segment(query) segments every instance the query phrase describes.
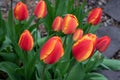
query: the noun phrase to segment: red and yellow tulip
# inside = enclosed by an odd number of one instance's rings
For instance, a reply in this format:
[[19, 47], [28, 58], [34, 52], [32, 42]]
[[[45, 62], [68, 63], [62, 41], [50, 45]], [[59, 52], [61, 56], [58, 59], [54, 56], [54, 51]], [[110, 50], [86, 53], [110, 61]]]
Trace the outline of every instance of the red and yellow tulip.
[[72, 14], [68, 14], [64, 17], [62, 25], [62, 32], [65, 34], [70, 34], [74, 33], [74, 32], [76, 29], [78, 25], [78, 21], [76, 17]]
[[52, 29], [55, 31], [60, 31], [62, 26], [63, 18], [59, 16], [57, 16], [54, 20], [52, 25]]
[[111, 39], [109, 38], [111, 37], [105, 36], [102, 37], [97, 39], [96, 49], [100, 51], [98, 52], [102, 52], [101, 53], [105, 51], [108, 47], [110, 43]]
[[48, 64], [52, 64], [56, 62], [64, 55], [64, 51], [62, 43], [62, 39], [60, 37], [56, 36], [52, 37], [43, 45], [43, 46], [40, 51], [40, 60], [43, 60], [43, 62]]
[[100, 8], [96, 8], [94, 9], [89, 12], [88, 19], [87, 20], [89, 24], [96, 25], [100, 22], [102, 15], [102, 9]]
[[18, 44], [24, 51], [31, 51], [33, 47], [34, 43], [33, 37], [32, 37], [31, 33], [27, 30], [26, 30], [21, 34]]
[[83, 30], [79, 28], [77, 29], [76, 29], [73, 35], [73, 40], [76, 41], [80, 39], [81, 37], [82, 39], [83, 34]]
[[34, 15], [38, 18], [44, 18], [47, 14], [47, 8], [46, 4], [44, 0], [40, 0], [37, 4], [34, 10]]
[[92, 34], [88, 34], [84, 36], [75, 43], [74, 44], [72, 48], [72, 52], [74, 57], [75, 57], [76, 60], [80, 62], [81, 61], [83, 61], [89, 58], [92, 54], [93, 53], [96, 40], [96, 35]]
[[22, 21], [20, 20], [24, 20], [27, 19], [28, 15], [28, 11], [27, 7], [24, 3], [20, 2], [18, 2], [15, 7], [14, 10], [14, 15], [16, 19]]

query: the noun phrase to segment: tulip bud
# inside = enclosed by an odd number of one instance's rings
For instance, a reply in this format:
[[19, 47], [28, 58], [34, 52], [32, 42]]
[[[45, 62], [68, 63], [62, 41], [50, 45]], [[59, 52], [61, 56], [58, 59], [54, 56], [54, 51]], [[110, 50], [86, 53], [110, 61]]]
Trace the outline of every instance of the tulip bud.
[[24, 20], [27, 19], [28, 15], [28, 11], [27, 7], [24, 3], [20, 2], [18, 2], [15, 7], [14, 10], [14, 15], [16, 19], [22, 21], [20, 20]]
[[81, 61], [83, 61], [89, 58], [92, 54], [94, 50], [94, 44], [96, 40], [95, 41], [96, 35], [92, 34], [88, 34], [84, 36], [75, 43], [74, 44], [72, 48], [72, 52], [74, 57], [75, 57], [76, 60], [80, 62]]
[[60, 31], [61, 29], [62, 21], [63, 21], [62, 17], [58, 16], [54, 19], [52, 26], [53, 30], [56, 31]]
[[110, 43], [111, 39], [109, 38], [111, 37], [105, 36], [102, 37], [97, 39], [96, 49], [100, 51], [98, 52], [102, 52], [101, 53], [105, 51], [108, 47]]
[[31, 34], [28, 30], [26, 30], [21, 34], [18, 45], [25, 51], [31, 51], [33, 47], [34, 42], [33, 39], [32, 35]]
[[77, 29], [76, 30], [73, 35], [73, 40], [76, 41], [80, 39], [81, 37], [82, 39], [83, 34], [83, 30], [79, 28]]
[[64, 18], [63, 20], [62, 27], [62, 32], [65, 34], [72, 34], [76, 29], [78, 25], [78, 21], [76, 17], [75, 16], [71, 14], [67, 14]]
[[34, 10], [34, 15], [38, 18], [44, 18], [47, 14], [47, 9], [46, 4], [44, 0], [40, 0], [37, 4]]
[[44, 60], [42, 61], [48, 64], [52, 64], [56, 62], [63, 56], [64, 52], [63, 46], [62, 43], [62, 39], [60, 37], [56, 36], [52, 37], [45, 43], [41, 49], [40, 54], [40, 60]]
[[96, 25], [100, 22], [102, 15], [102, 9], [100, 8], [96, 8], [90, 11], [88, 16], [88, 20], [87, 20], [89, 24]]

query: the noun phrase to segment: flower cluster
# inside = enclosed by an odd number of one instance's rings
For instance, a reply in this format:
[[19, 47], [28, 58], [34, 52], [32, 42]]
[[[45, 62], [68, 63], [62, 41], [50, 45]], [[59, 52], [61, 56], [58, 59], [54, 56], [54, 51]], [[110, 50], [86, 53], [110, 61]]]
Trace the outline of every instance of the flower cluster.
[[[82, 10], [85, 6], [85, 2], [77, 7], [74, 6], [74, 0], [55, 0], [55, 2], [54, 3], [49, 0], [39, 0], [35, 7], [33, 11], [33, 15], [29, 15], [29, 11], [26, 4], [21, 1], [16, 4], [13, 11], [12, 9], [11, 9], [8, 14], [8, 20], [6, 21], [2, 18], [1, 11], [0, 14], [0, 25], [3, 25], [3, 27], [0, 26], [0, 31], [1, 31], [0, 35], [6, 35], [2, 38], [0, 38], [0, 58], [2, 55], [3, 61], [4, 62], [0, 62], [0, 66], [0, 70], [5, 71], [10, 77], [7, 79], [14, 80], [18, 80], [18, 77], [20, 78], [19, 80], [33, 80], [35, 77], [35, 80], [69, 80], [88, 80], [93, 79], [89, 76], [92, 76], [96, 74], [90, 74], [90, 71], [95, 70], [97, 69], [98, 65], [101, 67], [100, 65], [102, 64], [106, 66], [104, 61], [105, 61], [103, 56], [104, 55], [100, 54], [107, 50], [111, 40], [109, 36], [106, 35], [99, 37], [95, 34], [97, 29], [99, 28], [99, 24], [101, 20], [102, 14], [102, 8], [95, 8], [91, 10], [88, 14]], [[44, 31], [48, 34], [43, 37], [42, 35], [41, 37], [41, 31], [42, 33], [41, 27], [44, 27], [46, 31]], [[84, 20], [87, 17], [86, 23]], [[84, 79], [86, 78], [90, 78], [90, 79]], [[7, 53], [8, 54], [3, 54], [3, 53]], [[7, 31], [3, 31], [7, 29]]]

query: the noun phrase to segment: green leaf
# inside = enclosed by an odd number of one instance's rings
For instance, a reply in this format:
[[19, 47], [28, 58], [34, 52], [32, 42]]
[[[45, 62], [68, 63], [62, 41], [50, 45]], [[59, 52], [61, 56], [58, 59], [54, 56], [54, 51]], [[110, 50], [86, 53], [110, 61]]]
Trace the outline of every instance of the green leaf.
[[67, 14], [67, 8], [68, 0], [56, 0], [56, 7], [55, 8], [56, 12], [56, 16], [60, 15], [58, 16], [64, 16], [62, 15]]
[[64, 38], [64, 43], [63, 41], [65, 53], [63, 57], [63, 59], [68, 60], [72, 59], [71, 58], [71, 54], [72, 56], [71, 52], [73, 43], [72, 35], [66, 35]]
[[0, 70], [7, 73], [10, 79], [11, 80], [21, 80], [19, 76], [18, 77], [17, 73], [15, 73], [15, 69], [19, 67], [17, 65], [10, 62], [1, 62], [0, 65]]
[[81, 63], [77, 63], [77, 65], [76, 63], [70, 72], [68, 77], [66, 77], [68, 78], [64, 80], [83, 80], [85, 76], [85, 73], [83, 65]]
[[63, 77], [65, 75], [67, 71], [70, 66], [70, 59], [69, 61], [65, 60], [63, 60], [61, 59], [57, 64], [57, 68], [56, 66], [57, 70], [58, 72], [59, 70], [59, 72]]
[[119, 60], [109, 59], [104, 59], [103, 64], [110, 68], [110, 69], [115, 70], [120, 70], [120, 61]]
[[15, 41], [15, 37], [16, 39], [15, 32], [14, 24], [13, 15], [13, 11], [11, 9], [8, 14], [8, 23], [7, 28], [9, 36], [14, 43]]
[[91, 27], [89, 32], [95, 34], [96, 32], [100, 27], [100, 25], [95, 25], [97, 26], [89, 26]]
[[88, 74], [85, 79], [86, 80], [108, 80], [104, 75], [97, 73], [88, 73]]
[[11, 61], [14, 62], [18, 59], [17, 58], [16, 54], [12, 53], [4, 53], [0, 52], [0, 56], [3, 60], [7, 61]]
[[104, 59], [104, 56], [100, 54], [102, 53], [99, 53], [97, 50], [94, 54], [95, 55], [91, 55], [93, 56], [89, 59], [88, 60], [85, 65], [86, 71], [87, 72], [89, 72], [93, 70], [94, 69], [98, 68], [98, 65], [99, 67], [102, 63]]

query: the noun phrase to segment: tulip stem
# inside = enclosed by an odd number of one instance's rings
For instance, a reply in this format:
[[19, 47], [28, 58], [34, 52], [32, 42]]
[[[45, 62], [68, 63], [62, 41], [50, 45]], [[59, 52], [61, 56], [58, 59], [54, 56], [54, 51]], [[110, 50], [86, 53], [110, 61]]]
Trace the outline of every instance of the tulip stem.
[[73, 57], [71, 60], [70, 67], [69, 67], [67, 72], [68, 72], [66, 76], [65, 80], [67, 80], [68, 77], [75, 63], [75, 61]]
[[46, 67], [46, 64], [44, 64], [43, 69], [41, 76], [41, 80], [44, 80], [44, 75]]
[[63, 43], [63, 44], [65, 48], [67, 37], [67, 35], [66, 35]]

